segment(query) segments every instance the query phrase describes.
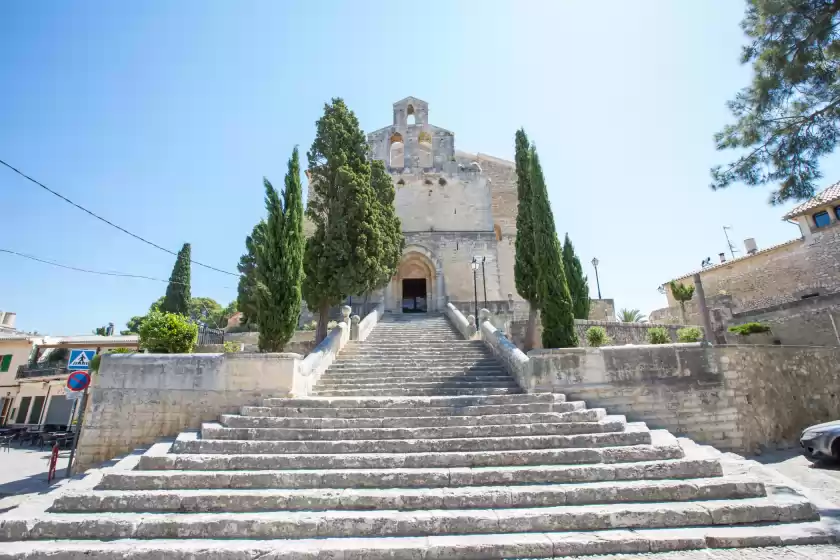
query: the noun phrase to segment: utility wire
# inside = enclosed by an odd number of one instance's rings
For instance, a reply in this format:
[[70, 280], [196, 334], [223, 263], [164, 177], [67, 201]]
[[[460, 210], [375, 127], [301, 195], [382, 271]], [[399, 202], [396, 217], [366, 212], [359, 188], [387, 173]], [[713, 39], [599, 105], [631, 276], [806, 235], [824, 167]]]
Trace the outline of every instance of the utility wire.
[[[45, 259], [14, 251], [0, 248], [0, 252], [9, 254], [66, 269], [87, 273], [108, 276], [143, 279], [160, 282], [187, 285], [182, 283], [148, 276], [127, 273], [108, 271], [97, 271], [66, 265]], [[228, 286], [222, 286], [226, 289], [235, 289]]]
[[[87, 209], [74, 202], [40, 182], [0, 159], [0, 163], [14, 172], [68, 203], [97, 219], [107, 224], [140, 241], [172, 255], [177, 256], [177, 253], [163, 247], [157, 244], [131, 232]], [[233, 276], [239, 276], [239, 274], [234, 273], [220, 269], [192, 260], [190, 262], [205, 268]]]

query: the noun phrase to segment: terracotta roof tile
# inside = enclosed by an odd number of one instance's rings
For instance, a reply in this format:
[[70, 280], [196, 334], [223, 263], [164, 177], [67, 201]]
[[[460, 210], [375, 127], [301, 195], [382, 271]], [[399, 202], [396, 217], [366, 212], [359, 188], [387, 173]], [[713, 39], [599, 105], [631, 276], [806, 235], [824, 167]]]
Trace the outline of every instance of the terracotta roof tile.
[[812, 209], [834, 201], [840, 200], [840, 181], [828, 187], [811, 199], [798, 206], [783, 216], [785, 220], [801, 215]]
[[[800, 242], [802, 238], [796, 238], [758, 251], [752, 254], [748, 254], [734, 259], [728, 260], [722, 263], [717, 263], [711, 266], [699, 269], [675, 278], [672, 280], [680, 280], [692, 276], [696, 273], [701, 273], [748, 259], [753, 257], [779, 248], [796, 242]], [[669, 281], [662, 285], [667, 285], [670, 281]]]

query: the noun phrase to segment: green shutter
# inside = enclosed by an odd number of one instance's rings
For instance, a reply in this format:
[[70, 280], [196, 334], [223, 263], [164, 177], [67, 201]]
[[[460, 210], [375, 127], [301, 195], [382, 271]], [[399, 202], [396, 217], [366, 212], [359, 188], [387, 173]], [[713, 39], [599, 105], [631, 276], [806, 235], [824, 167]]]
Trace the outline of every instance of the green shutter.
[[10, 364], [12, 359], [12, 355], [4, 355], [0, 361], [0, 372], [8, 372], [10, 367]]

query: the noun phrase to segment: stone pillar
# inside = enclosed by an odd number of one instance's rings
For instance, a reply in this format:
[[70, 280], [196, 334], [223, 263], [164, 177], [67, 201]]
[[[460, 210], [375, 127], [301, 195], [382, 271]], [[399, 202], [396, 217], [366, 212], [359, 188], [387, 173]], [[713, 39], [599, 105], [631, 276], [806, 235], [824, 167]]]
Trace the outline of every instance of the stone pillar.
[[436, 300], [435, 303], [436, 307], [436, 311], [442, 311], [446, 305], [443, 301], [444, 296], [443, 283], [443, 274], [441, 270], [436, 270], [435, 285]]
[[347, 324], [349, 327], [350, 321], [350, 315], [352, 311], [352, 307], [345, 305], [340, 308], [342, 316], [342, 321], [340, 322]]
[[354, 341], [359, 339], [359, 327], [360, 319], [359, 315], [354, 315], [349, 319], [351, 320], [350, 331], [350, 340]]

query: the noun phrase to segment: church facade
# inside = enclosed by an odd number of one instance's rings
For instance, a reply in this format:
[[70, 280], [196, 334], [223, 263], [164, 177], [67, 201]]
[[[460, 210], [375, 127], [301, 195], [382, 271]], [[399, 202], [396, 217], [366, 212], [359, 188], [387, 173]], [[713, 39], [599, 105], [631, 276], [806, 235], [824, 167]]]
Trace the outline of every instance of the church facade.
[[521, 301], [515, 289], [514, 270], [517, 200], [515, 166], [513, 162], [485, 155], [456, 151], [454, 132], [430, 124], [428, 103], [411, 96], [393, 104], [392, 124], [367, 135], [372, 159], [383, 161], [394, 183], [396, 211], [401, 221], [406, 245], [397, 273], [377, 299], [385, 302], [385, 310], [396, 313], [416, 311], [442, 312], [448, 301], [465, 305], [475, 298], [472, 261], [477, 259], [477, 289], [479, 302], [501, 302], [512, 298]]

